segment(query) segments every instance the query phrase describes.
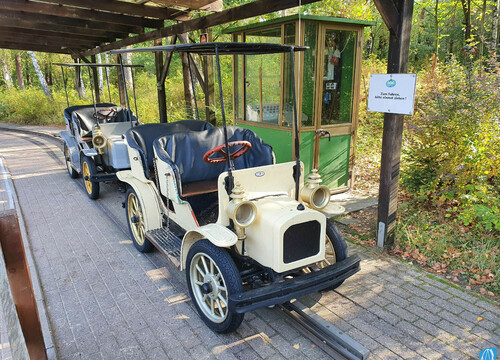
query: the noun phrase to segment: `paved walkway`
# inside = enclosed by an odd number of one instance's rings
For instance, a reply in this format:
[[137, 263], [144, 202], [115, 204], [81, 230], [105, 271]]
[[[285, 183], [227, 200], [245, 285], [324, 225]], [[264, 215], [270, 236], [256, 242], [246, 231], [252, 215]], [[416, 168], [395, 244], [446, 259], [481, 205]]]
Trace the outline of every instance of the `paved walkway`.
[[[66, 172], [60, 147], [43, 138], [0, 131], [0, 150], [13, 176], [41, 283], [58, 356], [62, 359], [321, 359], [328, 357], [281, 317], [277, 311], [268, 308], [248, 313], [238, 332], [228, 335], [214, 334], [206, 328], [195, 312], [187, 293], [184, 276], [157, 252], [144, 255], [135, 250], [127, 234], [125, 215], [121, 205], [124, 195], [113, 185], [102, 185], [102, 199], [93, 202], [87, 198], [79, 181], [70, 179]], [[406, 264], [379, 256], [376, 250], [351, 245], [350, 251], [362, 255], [362, 271], [347, 281], [336, 292], [326, 292], [300, 299], [317, 313], [371, 350], [371, 359], [477, 359], [481, 348], [500, 345], [500, 311], [497, 306]]]

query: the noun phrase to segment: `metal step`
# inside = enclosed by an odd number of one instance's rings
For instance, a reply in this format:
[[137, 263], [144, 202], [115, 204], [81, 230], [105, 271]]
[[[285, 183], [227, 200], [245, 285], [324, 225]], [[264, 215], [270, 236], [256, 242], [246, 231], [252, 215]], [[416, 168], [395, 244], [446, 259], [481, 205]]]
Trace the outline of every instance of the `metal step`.
[[180, 269], [180, 262], [182, 239], [177, 236], [166, 228], [162, 226], [162, 228], [157, 229], [146, 232], [145, 236], [162, 254], [166, 255], [177, 268]]

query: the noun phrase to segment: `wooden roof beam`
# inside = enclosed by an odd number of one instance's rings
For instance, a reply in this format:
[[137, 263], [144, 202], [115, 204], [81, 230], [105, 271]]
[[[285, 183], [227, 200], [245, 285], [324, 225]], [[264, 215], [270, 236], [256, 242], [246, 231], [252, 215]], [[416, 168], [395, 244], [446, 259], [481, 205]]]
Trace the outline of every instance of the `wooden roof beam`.
[[389, 30], [393, 35], [398, 33], [399, 26], [400, 22], [400, 14], [393, 0], [373, 0], [378, 10], [381, 15], [384, 22]]
[[108, 38], [108, 41], [112, 41], [119, 37], [123, 37], [123, 33], [118, 33], [102, 30], [82, 28], [71, 26], [34, 22], [25, 20], [2, 18], [0, 20], [0, 24], [5, 27], [21, 29], [28, 29], [40, 31], [48, 31], [63, 34], [60, 36], [65, 36], [68, 34], [73, 34], [82, 35], [89, 38], [96, 37], [103, 37]]
[[17, 34], [19, 33], [0, 32], [0, 39], [14, 43], [24, 43], [28, 44], [31, 43], [35, 45], [55, 47], [70, 47], [82, 49], [86, 49], [94, 47], [100, 44], [86, 40], [77, 40], [61, 38], [50, 38], [41, 36], [25, 35]]
[[182, 10], [170, 9], [158, 6], [152, 6], [121, 1], [111, 0], [84, 0], [86, 1], [78, 0], [40, 0], [45, 2], [77, 7], [95, 10], [103, 10], [111, 12], [131, 15], [161, 19], [174, 19], [179, 16], [186, 15], [188, 14]]
[[4, 49], [19, 50], [31, 51], [44, 52], [54, 53], [69, 54], [69, 50], [64, 48], [59, 47], [47, 46], [42, 46], [30, 44], [22, 43], [17, 43], [8, 41], [0, 40], [0, 48]]
[[144, 31], [143, 27], [137, 26], [128, 26], [119, 24], [115, 24], [79, 19], [75, 19], [50, 15], [46, 15], [31, 13], [26, 13], [22, 11], [18, 11], [4, 10], [0, 11], [0, 18], [4, 18], [28, 21], [40, 23], [52, 24], [76, 27], [114, 32], [124, 34], [134, 33], [139, 34]]
[[[176, 6], [184, 8], [193, 9], [203, 9], [201, 10], [209, 9], [213, 11], [218, 11], [213, 9], [215, 8], [210, 5], [214, 3], [219, 3], [221, 7], [222, 2], [217, 0], [155, 0], [156, 2], [170, 6]], [[216, 9], [219, 5], [217, 4]]]
[[[49, 31], [28, 29], [22, 28], [11, 27], [1, 26], [4, 24], [0, 22], [0, 33], [6, 32], [15, 33], [22, 35], [26, 35], [41, 36], [49, 38], [61, 38], [77, 40], [84, 40], [95, 43], [102, 43], [110, 41], [110, 37], [94, 37], [96, 36], [90, 37], [86, 35], [78, 34], [72, 34], [64, 33]], [[115, 38], [111, 38], [112, 40]]]
[[[283, 0], [279, 1], [257, 0], [256, 1], [206, 16], [187, 21], [168, 27], [148, 32], [135, 36], [126, 38], [97, 48], [85, 51], [81, 54], [84, 56], [94, 55], [99, 53], [124, 47], [130, 45], [165, 37], [214, 26], [230, 22], [257, 16], [297, 6], [299, 5], [299, 0]], [[304, 5], [316, 2], [319, 0], [302, 0], [300, 4]]]
[[73, 19], [83, 19], [95, 21], [99, 21], [109, 23], [129, 25], [144, 27], [157, 28], [163, 27], [163, 20], [150, 19], [141, 17], [116, 14], [107, 12], [83, 9], [72, 7], [22, 0], [2, 0], [1, 5], [2, 9], [16, 11], [22, 11], [28, 13], [50, 15]]

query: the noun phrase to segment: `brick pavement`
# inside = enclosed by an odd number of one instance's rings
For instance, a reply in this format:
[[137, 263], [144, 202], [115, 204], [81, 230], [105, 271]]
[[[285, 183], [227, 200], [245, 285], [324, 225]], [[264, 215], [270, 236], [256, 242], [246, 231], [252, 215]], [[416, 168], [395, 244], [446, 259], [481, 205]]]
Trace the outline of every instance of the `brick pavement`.
[[[181, 358], [212, 359], [321, 359], [327, 356], [285, 321], [276, 311], [267, 308], [248, 313], [240, 329], [235, 334], [219, 335], [209, 331], [195, 313], [188, 295], [183, 275], [157, 252], [145, 255], [135, 250], [126, 231], [124, 210], [119, 206], [124, 196], [113, 186], [103, 185], [102, 199], [94, 202], [87, 198], [78, 182], [70, 179], [65, 170], [61, 150], [47, 140], [38, 138], [38, 145], [28, 141], [29, 136], [0, 132], [0, 151], [7, 161], [18, 195], [40, 279], [57, 351], [60, 359], [177, 359]], [[377, 251], [352, 245], [350, 251], [363, 255], [362, 270], [339, 288], [337, 292], [325, 292], [300, 299], [317, 313], [371, 350], [371, 359], [477, 359], [481, 348], [500, 345], [500, 311], [497, 306], [417, 269], [413, 266], [379, 256]], [[50, 153], [40, 151], [40, 142]], [[485, 318], [478, 323], [477, 316]]]

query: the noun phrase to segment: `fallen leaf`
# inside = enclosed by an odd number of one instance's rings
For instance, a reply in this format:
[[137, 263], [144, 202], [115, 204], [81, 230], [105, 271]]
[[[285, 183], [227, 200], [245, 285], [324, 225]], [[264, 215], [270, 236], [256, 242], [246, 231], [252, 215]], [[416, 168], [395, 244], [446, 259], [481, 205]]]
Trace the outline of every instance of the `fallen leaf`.
[[453, 280], [455, 282], [459, 282], [459, 281], [458, 277], [454, 277]]
[[300, 347], [300, 345], [299, 344], [295, 344], [294, 346], [293, 344], [293, 348], [298, 350]]
[[477, 317], [477, 321], [479, 322], [483, 320], [483, 317]]
[[317, 346], [315, 344], [311, 344], [311, 347], [314, 348]]
[[471, 290], [471, 286], [468, 285], [464, 288], [469, 291]]
[[487, 292], [488, 291], [484, 288], [482, 286], [479, 290], [480, 293], [482, 294], [486, 294]]

